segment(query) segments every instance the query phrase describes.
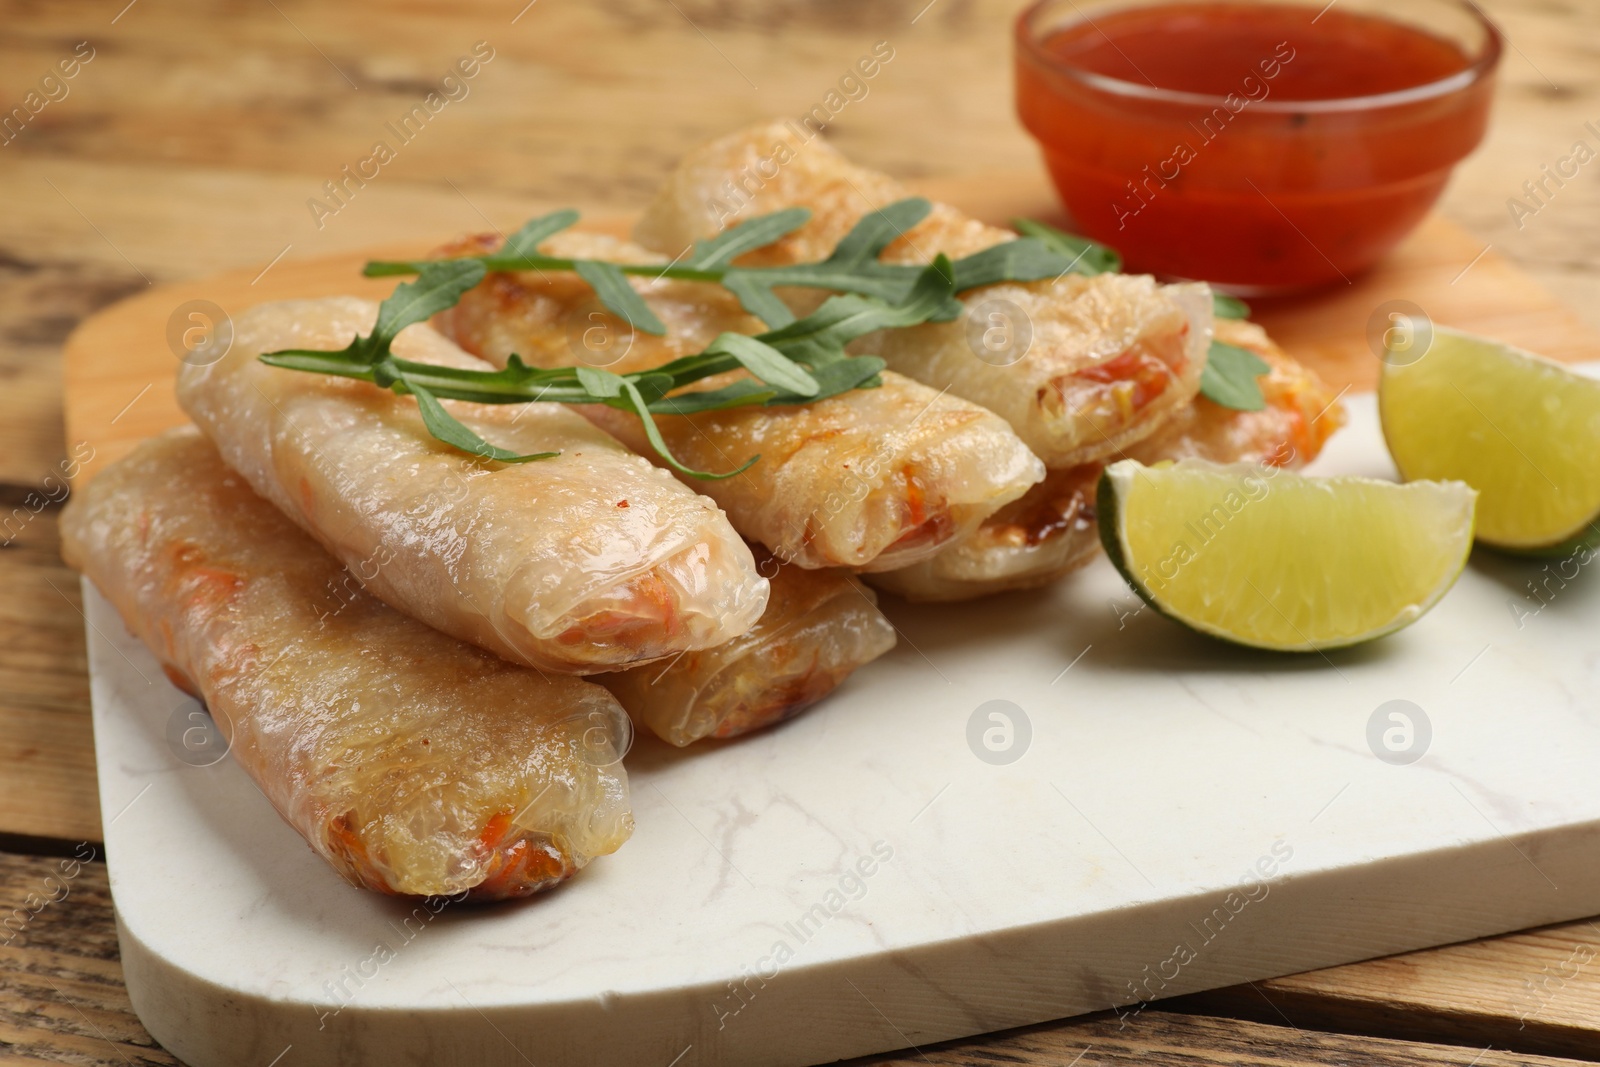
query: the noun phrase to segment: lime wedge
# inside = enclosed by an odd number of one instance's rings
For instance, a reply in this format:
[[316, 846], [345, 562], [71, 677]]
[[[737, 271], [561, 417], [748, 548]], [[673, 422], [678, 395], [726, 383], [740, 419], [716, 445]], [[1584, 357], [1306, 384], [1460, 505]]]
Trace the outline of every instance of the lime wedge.
[[1461, 482], [1417, 482], [1405, 485], [1354, 477], [1314, 478], [1252, 464], [1218, 465], [1194, 459], [1148, 467], [1126, 460], [1107, 467], [1097, 488], [1101, 539], [1114, 565], [1140, 596], [1159, 612], [1190, 628], [1237, 644], [1282, 651], [1309, 651], [1353, 645], [1392, 633], [1424, 615], [1456, 581], [1472, 547], [1475, 491]]
[[1379, 389], [1380, 413], [1387, 445], [1404, 479], [1460, 478], [1480, 491], [1477, 536], [1484, 543], [1501, 550], [1528, 555], [1565, 555], [1600, 541], [1600, 382], [1533, 354], [1461, 332], [1435, 327], [1432, 343], [1423, 356], [1407, 364], [1394, 354], [1384, 362]]

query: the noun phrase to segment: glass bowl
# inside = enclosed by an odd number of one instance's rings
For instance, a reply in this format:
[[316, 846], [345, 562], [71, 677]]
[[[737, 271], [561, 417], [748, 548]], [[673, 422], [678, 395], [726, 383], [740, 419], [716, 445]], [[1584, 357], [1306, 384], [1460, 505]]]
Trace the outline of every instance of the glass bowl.
[[[1130, 270], [1211, 282], [1240, 295], [1286, 293], [1347, 281], [1374, 264], [1416, 226], [1440, 195], [1454, 166], [1475, 148], [1484, 134], [1502, 42], [1501, 34], [1469, 0], [1335, 0], [1205, 0], [1039, 0], [1015, 24], [1016, 103], [1022, 123], [1040, 143], [1046, 163], [1076, 230], [1121, 250]], [[1087, 70], [1048, 44], [1059, 33], [1087, 35], [1155, 8], [1167, 20], [1241, 8], [1276, 9], [1261, 15], [1305, 24], [1279, 49], [1237, 72], [1237, 87], [1229, 94], [1179, 91]], [[1464, 56], [1466, 69], [1416, 85], [1363, 95], [1297, 100], [1273, 92], [1273, 79], [1334, 23], [1372, 16], [1451, 42]]]

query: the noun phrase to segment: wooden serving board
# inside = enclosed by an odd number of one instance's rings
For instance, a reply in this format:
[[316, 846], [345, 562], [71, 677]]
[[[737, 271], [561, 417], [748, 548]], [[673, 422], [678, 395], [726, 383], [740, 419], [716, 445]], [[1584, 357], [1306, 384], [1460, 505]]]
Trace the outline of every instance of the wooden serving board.
[[[1549, 603], [1512, 611], [1537, 566], [1477, 558], [1448, 597], [1416, 626], [1378, 644], [1319, 657], [1271, 657], [1221, 646], [1177, 629], [1140, 606], [1103, 559], [1057, 588], [940, 610], [885, 603], [902, 642], [815, 710], [743, 741], [676, 750], [642, 737], [627, 760], [638, 827], [633, 840], [560, 890], [520, 904], [432, 913], [344, 886], [288, 829], [231, 761], [192, 767], [169, 739], [197, 706], [173, 689], [99, 596], [85, 589], [103, 824], [128, 992], [150, 1034], [194, 1067], [241, 1063], [550, 1065], [807, 1064], [1177, 995], [1600, 912], [1600, 801], [1591, 784], [1600, 749], [1600, 671], [1590, 639], [1600, 587], [1576, 582]], [[1600, 344], [1535, 286], [1450, 224], [1434, 219], [1377, 274], [1317, 299], [1259, 309], [1283, 344], [1346, 386], [1372, 381], [1366, 322], [1384, 300], [1408, 298], [1446, 324], [1487, 332], [1566, 359], [1595, 358]], [[102, 464], [176, 420], [166, 323], [181, 302], [205, 298], [234, 313], [258, 299], [389, 289], [357, 278], [358, 258], [277, 264], [260, 280], [238, 274], [150, 292], [87, 321], [68, 343], [68, 430]], [[1390, 475], [1370, 396], [1350, 397], [1352, 420], [1316, 467], [1320, 471]], [[1034, 182], [931, 191], [993, 217], [1047, 213]], [[1398, 699], [1413, 704], [1415, 761], [1380, 755], [1383, 709]], [[1013, 748], [1000, 760], [976, 742], [996, 706], [1011, 719]]]

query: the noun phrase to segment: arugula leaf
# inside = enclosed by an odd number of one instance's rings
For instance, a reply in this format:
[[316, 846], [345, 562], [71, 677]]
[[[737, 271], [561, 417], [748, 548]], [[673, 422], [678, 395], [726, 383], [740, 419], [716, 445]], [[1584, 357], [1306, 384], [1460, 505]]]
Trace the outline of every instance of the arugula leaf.
[[571, 227], [579, 220], [579, 212], [572, 209], [563, 209], [530, 220], [508, 237], [504, 247], [496, 256], [503, 258], [508, 255], [517, 258], [530, 258], [537, 255], [537, 246], [556, 233]]
[[652, 414], [683, 415], [755, 404], [763, 404], [780, 395], [778, 390], [757, 380], [742, 379], [719, 389], [689, 392], [664, 397], [648, 403]]
[[[834, 396], [859, 388], [873, 388], [882, 386], [878, 376], [886, 367], [885, 361], [875, 356], [854, 356], [828, 363], [814, 371], [814, 375], [820, 385], [820, 396]], [[799, 397], [786, 397], [781, 394], [766, 402], [768, 407], [786, 404], [803, 403], [815, 398]]]
[[621, 376], [607, 370], [586, 366], [579, 366], [574, 368], [577, 379], [589, 394], [597, 398], [607, 399], [621, 396], [624, 380]]
[[[795, 388], [776, 372], [778, 365], [752, 362], [743, 364], [765, 384], [742, 380], [717, 390], [674, 395], [649, 405], [658, 414], [686, 414], [750, 403], [774, 406], [804, 403], [860, 388], [877, 387], [885, 362], [874, 356], [849, 356], [844, 346], [869, 332], [924, 322], [949, 299], [953, 270], [949, 260], [941, 254], [934, 263], [920, 270], [917, 283], [899, 305], [887, 305], [875, 299], [848, 294], [831, 297], [812, 315], [745, 341], [754, 341], [797, 368], [810, 368], [805, 389]], [[685, 371], [692, 356], [657, 369]], [[718, 341], [738, 336], [724, 334]], [[716, 341], [706, 352], [716, 349]]]
[[836, 246], [833, 252], [824, 263], [836, 265], [853, 265], [875, 260], [887, 246], [923, 220], [932, 210], [932, 204], [924, 198], [914, 197], [892, 203], [862, 217]]
[[1070, 270], [1076, 272], [1081, 260], [1075, 257], [1064, 264], [1062, 252], [1035, 238], [1025, 237], [1004, 242], [963, 258], [955, 263], [955, 288], [957, 292], [1006, 281], [1025, 282], [1058, 277]]
[[625, 276], [617, 265], [591, 260], [578, 260], [574, 262], [574, 271], [593, 287], [600, 302], [611, 312], [624, 320], [632, 328], [658, 336], [666, 334], [666, 328], [644, 300], [629, 284]]
[[1256, 354], [1240, 347], [1213, 340], [1208, 353], [1207, 362], [1201, 378], [1200, 393], [1220, 406], [1243, 411], [1259, 411], [1266, 406], [1257, 378], [1270, 370], [1270, 366]]
[[386, 351], [400, 331], [406, 327], [426, 320], [436, 313], [455, 306], [463, 294], [480, 283], [487, 272], [483, 265], [471, 260], [449, 260], [429, 264], [418, 276], [415, 281], [399, 285], [391, 296], [381, 303], [373, 332], [365, 338], [358, 338], [351, 346], [361, 353]]
[[560, 452], [546, 452], [520, 455], [489, 443], [449, 413], [435, 396], [425, 388], [413, 382], [408, 382], [402, 377], [408, 391], [416, 397], [424, 424], [432, 436], [463, 451], [486, 458], [508, 463], [518, 463], [556, 457]]
[[[817, 262], [763, 267], [735, 267], [733, 259], [791, 233], [811, 216], [808, 208], [794, 207], [744, 221], [713, 238], [696, 242], [686, 261], [666, 264], [624, 264], [546, 256], [536, 251], [535, 244], [575, 221], [576, 212], [561, 211], [530, 221], [498, 251], [473, 258], [490, 270], [573, 271], [588, 280], [605, 306], [643, 332], [660, 334], [659, 321], [621, 276], [636, 275], [719, 284], [737, 297], [742, 307], [771, 328], [787, 327], [796, 317], [773, 290], [780, 287], [816, 288], [874, 298], [893, 304], [902, 301], [922, 270], [911, 264], [884, 263], [878, 258], [888, 245], [926, 218], [932, 207], [924, 198], [907, 198], [864, 215], [826, 259]], [[1110, 248], [1029, 220], [1018, 220], [1023, 237], [954, 261], [955, 293], [1004, 281], [1027, 282], [1057, 277], [1070, 271], [1089, 275], [1120, 268], [1120, 259]], [[414, 273], [434, 261], [368, 262], [364, 272], [370, 276]], [[951, 321], [959, 317], [963, 307], [952, 295], [931, 316], [932, 321]]]
[[690, 266], [703, 271], [727, 267], [738, 256], [773, 243], [802, 226], [811, 218], [812, 212], [806, 207], [793, 207], [746, 220], [709, 239], [696, 241], [686, 262]]
[[[912, 265], [882, 263], [877, 258], [887, 246], [921, 221], [931, 210], [931, 204], [923, 198], [907, 198], [861, 217], [826, 259], [813, 263], [753, 268], [729, 268], [719, 282], [737, 296], [744, 309], [776, 329], [794, 322], [793, 314], [773, 292], [774, 287], [785, 286], [826, 289], [878, 298], [891, 303], [900, 301], [923, 269]], [[951, 299], [940, 311], [940, 318], [952, 319], [960, 315], [960, 305]]]
[[264, 354], [260, 357], [261, 361], [272, 366], [295, 370], [371, 380], [370, 362], [348, 349], [337, 351], [290, 349]]
[[783, 352], [761, 338], [725, 332], [717, 337], [705, 351], [707, 355], [730, 355], [760, 380], [802, 396], [815, 397], [820, 389], [818, 382], [802, 366], [788, 358]]
[[843, 346], [864, 335], [879, 330], [913, 325], [926, 321], [950, 300], [953, 289], [953, 268], [949, 259], [941, 253], [933, 263], [920, 271], [914, 287], [899, 304], [892, 305], [853, 294], [831, 296], [812, 314], [785, 327], [762, 334], [759, 338], [791, 358], [810, 366], [814, 371], [831, 362], [847, 358]]
[[768, 326], [774, 328], [785, 326], [795, 321], [795, 316], [785, 303], [774, 294], [771, 286], [755, 274], [731, 268], [723, 277], [722, 285], [736, 296], [744, 310], [760, 319]]
[[[657, 414], [685, 414], [751, 403], [775, 406], [809, 402], [858, 388], [875, 387], [885, 362], [875, 356], [850, 356], [844, 348], [849, 342], [876, 330], [922, 323], [949, 298], [953, 270], [949, 260], [941, 254], [932, 265], [922, 269], [912, 290], [898, 306], [850, 294], [831, 297], [813, 314], [784, 327], [733, 343], [754, 342], [807, 377], [807, 382], [788, 381], [792, 371], [779, 372], [780, 364], [764, 360], [741, 363], [763, 382], [738, 381], [720, 389], [671, 395], [649, 406]], [[724, 334], [700, 356], [688, 357], [663, 366], [657, 371], [708, 376], [722, 369], [709, 364], [695, 365], [705, 355], [720, 351], [718, 345], [739, 335]]]
[[[788, 325], [794, 317], [772, 291], [777, 285], [822, 288], [899, 302], [922, 270], [912, 265], [883, 263], [877, 258], [888, 245], [927, 216], [932, 206], [920, 197], [895, 202], [860, 219], [827, 259], [815, 263], [727, 271], [720, 282], [737, 296], [744, 308], [774, 328]], [[1057, 277], [1069, 271], [1092, 274], [1121, 266], [1116, 254], [1103, 246], [1030, 222], [1033, 234], [967, 255], [953, 262], [953, 293], [1006, 281], [1027, 282]], [[963, 306], [951, 295], [930, 316], [931, 321], [951, 321], [960, 316]]]
[[402, 283], [380, 305], [374, 328], [370, 334], [356, 337], [342, 350], [284, 350], [261, 357], [269, 364], [292, 369], [342, 375], [342, 368], [372, 366], [387, 356], [394, 340], [403, 329], [455, 305], [463, 294], [478, 284], [486, 274], [484, 265], [474, 259], [427, 261], [414, 281]]
[[[459, 258], [482, 263], [487, 269], [498, 270], [541, 269], [554, 260], [539, 253], [536, 246], [555, 234], [572, 226], [580, 216], [576, 210], [563, 209], [530, 220], [508, 237], [503, 248], [487, 255]], [[410, 261], [369, 261], [364, 266], [362, 274], [368, 277], [392, 276], [417, 273], [431, 263], [446, 262], [441, 260], [414, 260]]]
[[1039, 240], [1052, 250], [1071, 259], [1074, 272], [1088, 275], [1121, 271], [1122, 261], [1120, 255], [1110, 247], [1080, 236], [1071, 234], [1035, 220], [1019, 218], [1012, 220], [1013, 227], [1024, 236]]
[[658, 371], [649, 371], [626, 376], [625, 381], [631, 382], [649, 404], [660, 399], [679, 386], [679, 380], [675, 376], [663, 374]]
[[685, 474], [705, 480], [720, 480], [740, 475], [761, 458], [759, 454], [753, 455], [743, 464], [734, 470], [722, 473], [701, 471], [685, 466], [674, 457], [663, 439], [650, 411], [649, 404], [634, 383], [624, 380], [622, 388], [626, 404], [623, 410], [632, 410], [640, 419], [646, 436], [655, 451], [671, 468]]
[[1249, 306], [1242, 301], [1229, 295], [1213, 291], [1213, 313], [1215, 318], [1226, 319], [1249, 319], [1251, 312]]
[[482, 403], [515, 403], [535, 401], [572, 402], [588, 395], [572, 368], [546, 369], [528, 367], [513, 353], [504, 369], [488, 370], [443, 366], [390, 358], [387, 362], [393, 365], [396, 379], [401, 375], [439, 395]]

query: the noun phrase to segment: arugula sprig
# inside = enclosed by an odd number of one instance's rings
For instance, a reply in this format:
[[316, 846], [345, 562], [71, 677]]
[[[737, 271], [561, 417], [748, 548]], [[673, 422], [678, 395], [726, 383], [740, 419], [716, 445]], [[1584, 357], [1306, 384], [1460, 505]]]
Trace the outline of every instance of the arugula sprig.
[[[1109, 247], [1028, 219], [1015, 220], [1019, 238], [952, 261], [942, 254], [928, 267], [883, 263], [879, 257], [889, 244], [926, 218], [932, 206], [922, 198], [908, 198], [862, 217], [824, 261], [769, 267], [735, 267], [734, 259], [782, 239], [809, 221], [809, 209], [795, 207], [746, 220], [710, 239], [697, 241], [682, 258], [664, 266], [548, 256], [537, 245], [577, 222], [578, 212], [563, 209], [528, 221], [491, 254], [453, 259], [368, 262], [366, 276], [418, 275], [382, 302], [373, 331], [339, 351], [287, 350], [262, 355], [263, 362], [283, 368], [355, 378], [416, 397], [425, 426], [435, 438], [484, 458], [512, 464], [553, 457], [555, 451], [521, 455], [491, 444], [454, 416], [441, 401], [601, 403], [637, 414], [653, 448], [673, 469], [699, 478], [730, 478], [760, 458], [722, 474], [689, 469], [672, 455], [653, 416], [680, 415], [745, 405], [799, 404], [881, 384], [882, 359], [847, 354], [845, 345], [869, 332], [957, 318], [963, 309], [955, 293], [1004, 281], [1031, 282], [1072, 272], [1089, 275], [1121, 270], [1121, 257]], [[401, 360], [390, 349], [399, 331], [453, 306], [490, 271], [570, 271], [585, 279], [606, 307], [640, 332], [665, 334], [665, 326], [626, 279], [630, 274], [722, 284], [771, 329], [754, 337], [724, 332], [701, 352], [648, 371], [620, 374], [593, 367], [530, 368], [515, 354], [499, 372], [450, 368]], [[1268, 366], [1245, 349], [1213, 341], [1201, 383], [1201, 394], [1226, 407], [1256, 411], [1265, 405], [1256, 379]], [[774, 291], [781, 286], [835, 291], [815, 312], [799, 320]], [[742, 368], [751, 375], [717, 389], [683, 391], [698, 381]], [[1217, 318], [1248, 317], [1244, 303], [1220, 294], [1213, 299]]]
[[1213, 340], [1208, 351], [1207, 362], [1201, 377], [1200, 392], [1214, 403], [1231, 409], [1245, 411], [1259, 411], [1265, 408], [1265, 399], [1257, 379], [1271, 370], [1269, 364], [1254, 353], [1241, 347]]
[[[745, 309], [773, 329], [791, 324], [795, 315], [773, 291], [780, 287], [816, 288], [874, 298], [893, 304], [904, 301], [925, 268], [913, 265], [884, 263], [878, 258], [887, 246], [925, 219], [933, 207], [925, 198], [907, 198], [863, 216], [824, 261], [780, 266], [733, 266], [734, 258], [773, 243], [802, 227], [812, 216], [808, 208], [795, 207], [745, 220], [713, 238], [696, 242], [685, 257], [670, 264], [621, 264], [543, 255], [535, 246], [576, 221], [577, 212], [559, 211], [530, 221], [494, 252], [471, 258], [493, 271], [573, 271], [590, 282], [602, 304], [636, 330], [660, 335], [665, 328], [623, 277], [629, 275], [718, 283], [735, 295]], [[963, 311], [953, 294], [1003, 281], [1026, 282], [1054, 278], [1069, 272], [1094, 274], [1120, 263], [1114, 252], [1093, 242], [1034, 224], [1034, 233], [952, 261], [953, 291], [929, 319], [950, 322]], [[368, 262], [363, 273], [372, 277], [416, 273], [431, 260]]]
[[[500, 250], [470, 259], [493, 271], [571, 271], [590, 283], [601, 303], [635, 330], [660, 335], [666, 328], [625, 278], [629, 275], [718, 283], [735, 295], [743, 308], [775, 330], [793, 323], [795, 315], [773, 290], [780, 287], [818, 288], [895, 303], [904, 301], [922, 269], [910, 265], [882, 263], [878, 258], [888, 245], [926, 218], [932, 206], [925, 198], [907, 198], [864, 216], [826, 259], [811, 263], [766, 267], [734, 267], [734, 259], [782, 239], [805, 224], [812, 214], [804, 207], [793, 207], [744, 221], [707, 240], [697, 241], [684, 258], [667, 265], [620, 264], [543, 255], [536, 246], [578, 221], [577, 211], [563, 210], [536, 218], [511, 235]], [[923, 321], [948, 321], [959, 316], [962, 307], [953, 294], [1004, 281], [1029, 282], [1074, 273], [1090, 276], [1122, 270], [1122, 259], [1114, 248], [1034, 220], [1019, 218], [1011, 222], [1022, 237], [952, 261], [953, 293]], [[1260, 410], [1265, 402], [1256, 379], [1268, 369], [1265, 363], [1244, 349], [1213, 341], [1199, 391], [1216, 404], [1239, 410]], [[434, 260], [368, 262], [364, 271], [369, 277], [417, 273]], [[1248, 318], [1251, 310], [1241, 300], [1216, 292], [1213, 315], [1228, 319]]]
[[[1208, 351], [1207, 364], [1202, 374], [1200, 392], [1214, 403], [1237, 410], [1257, 411], [1265, 408], [1265, 399], [1257, 379], [1271, 370], [1269, 364], [1249, 350], [1214, 339]], [[1250, 307], [1237, 298], [1219, 292], [1213, 294], [1213, 313], [1215, 318], [1242, 320], [1250, 317]]]
[[[909, 291], [895, 302], [852, 294], [829, 297], [813, 314], [757, 336], [723, 333], [702, 351], [647, 371], [619, 374], [596, 367], [532, 368], [513, 354], [504, 369], [493, 371], [440, 366], [397, 358], [390, 348], [401, 330], [453, 305], [483, 279], [489, 267], [478, 258], [422, 263], [416, 281], [403, 283], [381, 304], [374, 330], [336, 351], [293, 349], [263, 354], [262, 361], [275, 367], [366, 380], [399, 394], [416, 396], [425, 427], [435, 438], [474, 455], [510, 464], [554, 457], [556, 451], [520, 455], [486, 441], [444, 406], [443, 399], [495, 404], [540, 401], [605, 404], [637, 415], [654, 450], [673, 469], [698, 478], [720, 479], [741, 473], [761, 457], [753, 456], [736, 470], [720, 473], [694, 470], [673, 456], [653, 418], [756, 404], [767, 406], [807, 403], [854, 389], [876, 387], [885, 364], [878, 357], [849, 355], [844, 346], [869, 332], [925, 322], [953, 299], [954, 267], [943, 255], [919, 271]], [[716, 390], [678, 392], [688, 385], [743, 368], [751, 375]]]
[[1224, 319], [1249, 319], [1251, 312], [1249, 306], [1243, 301], [1235, 297], [1219, 292], [1213, 292], [1213, 313], [1215, 318]]
[[1089, 275], [1120, 272], [1122, 265], [1121, 255], [1114, 249], [1081, 236], [1069, 233], [1031, 219], [1017, 218], [1012, 220], [1013, 227], [1022, 235], [1041, 241], [1059, 253], [1074, 258], [1077, 272]]

